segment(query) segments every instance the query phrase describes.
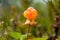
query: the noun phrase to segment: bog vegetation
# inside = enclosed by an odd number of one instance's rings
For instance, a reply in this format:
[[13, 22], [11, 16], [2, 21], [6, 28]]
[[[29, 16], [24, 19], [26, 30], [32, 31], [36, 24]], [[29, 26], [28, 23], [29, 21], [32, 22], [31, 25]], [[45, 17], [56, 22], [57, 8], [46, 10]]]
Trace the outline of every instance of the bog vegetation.
[[0, 0], [0, 40], [56, 40], [56, 39], [60, 40], [60, 0]]

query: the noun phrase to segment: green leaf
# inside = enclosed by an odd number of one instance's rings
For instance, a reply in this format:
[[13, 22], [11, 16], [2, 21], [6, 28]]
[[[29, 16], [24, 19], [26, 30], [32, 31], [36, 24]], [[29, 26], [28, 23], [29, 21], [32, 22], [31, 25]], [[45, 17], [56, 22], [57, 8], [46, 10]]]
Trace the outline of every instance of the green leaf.
[[21, 36], [21, 34], [17, 32], [10, 32], [10, 34], [9, 35], [14, 38], [19, 39]]
[[[26, 40], [27, 34], [23, 35], [22, 35], [20, 39], [21, 40], [25, 40], [25, 38]], [[28, 36], [31, 36], [33, 34], [29, 34]]]
[[21, 35], [23, 36], [19, 39], [21, 40], [25, 40], [26, 39], [26, 35]]
[[34, 39], [29, 39], [32, 40], [47, 40], [47, 38], [32, 38]]

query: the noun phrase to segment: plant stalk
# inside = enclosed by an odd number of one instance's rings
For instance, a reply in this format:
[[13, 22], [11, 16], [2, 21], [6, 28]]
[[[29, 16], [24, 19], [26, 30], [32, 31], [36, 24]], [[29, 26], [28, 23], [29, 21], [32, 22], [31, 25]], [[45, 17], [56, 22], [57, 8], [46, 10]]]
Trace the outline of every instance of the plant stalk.
[[29, 40], [29, 36], [30, 30], [30, 24], [28, 24], [28, 28], [27, 35], [27, 39], [25, 40]]

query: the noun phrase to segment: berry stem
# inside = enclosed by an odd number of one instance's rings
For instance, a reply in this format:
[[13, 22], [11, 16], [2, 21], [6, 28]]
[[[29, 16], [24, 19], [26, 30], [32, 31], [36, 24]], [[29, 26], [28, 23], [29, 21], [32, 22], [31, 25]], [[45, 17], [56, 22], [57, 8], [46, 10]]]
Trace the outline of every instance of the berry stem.
[[28, 28], [27, 35], [27, 40], [29, 40], [29, 36], [30, 30], [30, 24], [28, 24]]

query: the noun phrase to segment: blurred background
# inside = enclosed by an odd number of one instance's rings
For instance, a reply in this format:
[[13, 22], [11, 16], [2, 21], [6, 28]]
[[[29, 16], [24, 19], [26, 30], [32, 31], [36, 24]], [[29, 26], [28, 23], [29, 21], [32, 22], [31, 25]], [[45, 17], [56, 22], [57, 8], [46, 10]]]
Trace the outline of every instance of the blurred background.
[[[60, 16], [60, 0], [0, 0], [0, 40], [20, 40], [16, 38], [19, 38], [21, 36], [18, 37], [19, 34], [24, 35], [27, 33], [27, 28], [28, 26], [27, 25], [23, 25], [26, 20], [23, 15], [24, 11], [29, 7], [31, 7], [35, 8], [38, 12], [38, 17], [36, 18], [36, 22], [39, 23], [35, 26], [31, 26], [30, 30], [31, 36], [31, 38], [36, 37], [37, 38], [38, 37], [45, 36], [49, 36], [46, 34], [52, 35], [54, 33], [54, 29], [52, 25], [57, 22], [54, 20], [56, 19], [54, 19], [56, 15]], [[60, 34], [60, 30], [58, 34], [59, 36]], [[60, 22], [60, 21], [59, 20], [59, 22]], [[60, 25], [59, 24], [59, 26], [60, 26]], [[15, 33], [17, 34], [14, 34]], [[12, 35], [13, 35], [13, 36], [12, 37]], [[17, 35], [17, 36], [16, 37], [16, 35]]]

